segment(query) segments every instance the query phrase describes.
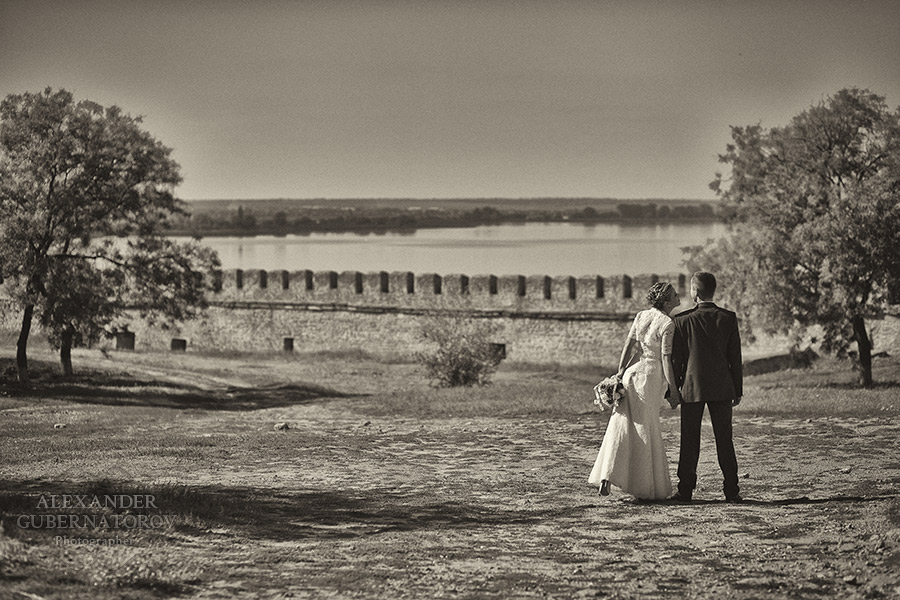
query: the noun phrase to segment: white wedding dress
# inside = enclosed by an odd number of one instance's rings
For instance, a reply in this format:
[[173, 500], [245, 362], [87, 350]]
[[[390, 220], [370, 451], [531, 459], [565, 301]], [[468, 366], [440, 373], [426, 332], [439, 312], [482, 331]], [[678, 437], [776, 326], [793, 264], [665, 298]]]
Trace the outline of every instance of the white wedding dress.
[[603, 480], [640, 499], [663, 499], [670, 496], [672, 488], [665, 448], [660, 428], [659, 414], [662, 407], [668, 405], [665, 399], [667, 386], [662, 367], [663, 356], [671, 354], [675, 327], [672, 319], [657, 308], [638, 312], [628, 335], [640, 344], [641, 358], [626, 370], [623, 379], [625, 396], [613, 410], [605, 432], [600, 450], [589, 478], [590, 483], [599, 486]]

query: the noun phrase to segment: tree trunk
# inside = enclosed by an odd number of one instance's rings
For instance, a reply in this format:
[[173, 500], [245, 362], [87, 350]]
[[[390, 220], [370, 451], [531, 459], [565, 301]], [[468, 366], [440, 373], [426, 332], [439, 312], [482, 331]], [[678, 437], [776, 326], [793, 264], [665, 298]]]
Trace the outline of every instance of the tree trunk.
[[871, 341], [867, 333], [864, 318], [856, 315], [852, 320], [854, 335], [857, 344], [858, 356], [859, 383], [864, 387], [871, 387], [873, 383], [872, 374], [872, 346]]
[[19, 337], [17, 343], [17, 352], [16, 361], [18, 382], [27, 386], [30, 382], [27, 359], [27, 344], [30, 333], [34, 308], [34, 305], [30, 304], [25, 307]]
[[60, 350], [60, 360], [64, 376], [69, 377], [74, 374], [72, 366], [71, 355], [71, 350], [74, 333], [71, 329], [67, 328], [62, 335]]

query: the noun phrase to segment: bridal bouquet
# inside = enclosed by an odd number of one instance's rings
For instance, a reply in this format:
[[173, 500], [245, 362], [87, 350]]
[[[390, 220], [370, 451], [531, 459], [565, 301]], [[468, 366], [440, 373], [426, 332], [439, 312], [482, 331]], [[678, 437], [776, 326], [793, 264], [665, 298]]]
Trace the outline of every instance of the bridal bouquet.
[[595, 397], [594, 404], [601, 406], [601, 408], [616, 407], [624, 397], [624, 387], [621, 379], [616, 375], [612, 375], [603, 380], [593, 388]]

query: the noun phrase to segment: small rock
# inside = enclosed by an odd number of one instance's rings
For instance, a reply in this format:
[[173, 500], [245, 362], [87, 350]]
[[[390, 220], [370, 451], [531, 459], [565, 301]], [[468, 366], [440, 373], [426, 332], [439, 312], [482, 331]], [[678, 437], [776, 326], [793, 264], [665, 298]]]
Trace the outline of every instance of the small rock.
[[578, 567], [574, 569], [572, 574], [575, 575], [581, 574], [583, 573], [583, 569], [580, 567]]
[[842, 581], [849, 584], [855, 584], [857, 581], [857, 577], [854, 575], [847, 575], [842, 578]]
[[746, 472], [741, 475], [741, 478], [745, 479], [749, 479], [750, 477], [750, 473], [748, 472]]
[[274, 430], [278, 431], [282, 431], [287, 430], [290, 428], [287, 422], [282, 422], [280, 423], [275, 424], [274, 429]]
[[67, 425], [62, 423], [57, 423], [55, 424], [54, 425], [54, 429], [62, 429], [67, 427]]
[[840, 469], [840, 472], [843, 474], [850, 474], [852, 470], [852, 468], [850, 467], [844, 467]]
[[367, 420], [361, 425], [364, 427], [369, 426], [371, 425], [371, 421]]

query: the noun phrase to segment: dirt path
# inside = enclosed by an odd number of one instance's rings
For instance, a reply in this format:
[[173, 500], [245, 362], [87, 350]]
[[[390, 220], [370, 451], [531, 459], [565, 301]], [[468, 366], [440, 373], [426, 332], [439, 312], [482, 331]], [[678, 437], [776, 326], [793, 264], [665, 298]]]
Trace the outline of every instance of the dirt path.
[[[178, 390], [113, 388], [98, 396], [10, 399], [2, 420], [3, 481], [39, 490], [112, 475], [137, 485], [184, 484], [198, 500], [176, 529], [155, 544], [138, 550], [150, 561], [161, 554], [202, 573], [181, 591], [192, 598], [687, 598], [900, 598], [900, 427], [893, 418], [781, 418], [736, 411], [735, 434], [745, 504], [723, 504], [711, 428], [704, 422], [699, 484], [693, 504], [639, 503], [620, 493], [601, 499], [586, 482], [607, 417], [587, 409], [579, 415], [412, 418], [408, 416], [376, 416], [371, 404], [394, 397], [389, 369], [349, 364], [326, 380], [313, 365], [292, 383], [253, 384], [267, 379], [265, 373], [161, 366], [132, 361], [125, 367], [136, 379], [155, 379]], [[40, 582], [39, 565], [55, 568], [67, 556], [42, 546], [45, 555], [16, 578], [0, 569], [10, 587], [47, 598], [72, 598], [64, 583]], [[673, 477], [677, 453], [678, 415], [665, 412], [662, 422]], [[335, 381], [334, 390], [301, 383], [306, 381]], [[372, 397], [369, 387], [390, 390]], [[272, 426], [283, 421], [290, 428], [277, 431]]]
[[[257, 437], [258, 450], [191, 470], [190, 483], [266, 491], [245, 521], [237, 517], [216, 535], [240, 541], [229, 556], [254, 555], [254, 565], [242, 565], [234, 575], [245, 586], [271, 579], [271, 590], [320, 597], [422, 597], [797, 598], [886, 598], [900, 596], [900, 497], [900, 464], [896, 452], [900, 427], [888, 420], [806, 420], [755, 418], [740, 419], [736, 435], [745, 505], [722, 504], [711, 429], [705, 424], [697, 502], [691, 505], [643, 504], [619, 493], [602, 500], [585, 481], [599, 443], [597, 419], [444, 419], [426, 420], [353, 418], [341, 409], [330, 413], [319, 407], [276, 408], [225, 420], [219, 416], [195, 420], [190, 428], [223, 442], [250, 432]], [[664, 429], [674, 472], [677, 419], [664, 418]], [[269, 431], [271, 422], [289, 421], [289, 431]], [[208, 589], [197, 597], [220, 597]]]

